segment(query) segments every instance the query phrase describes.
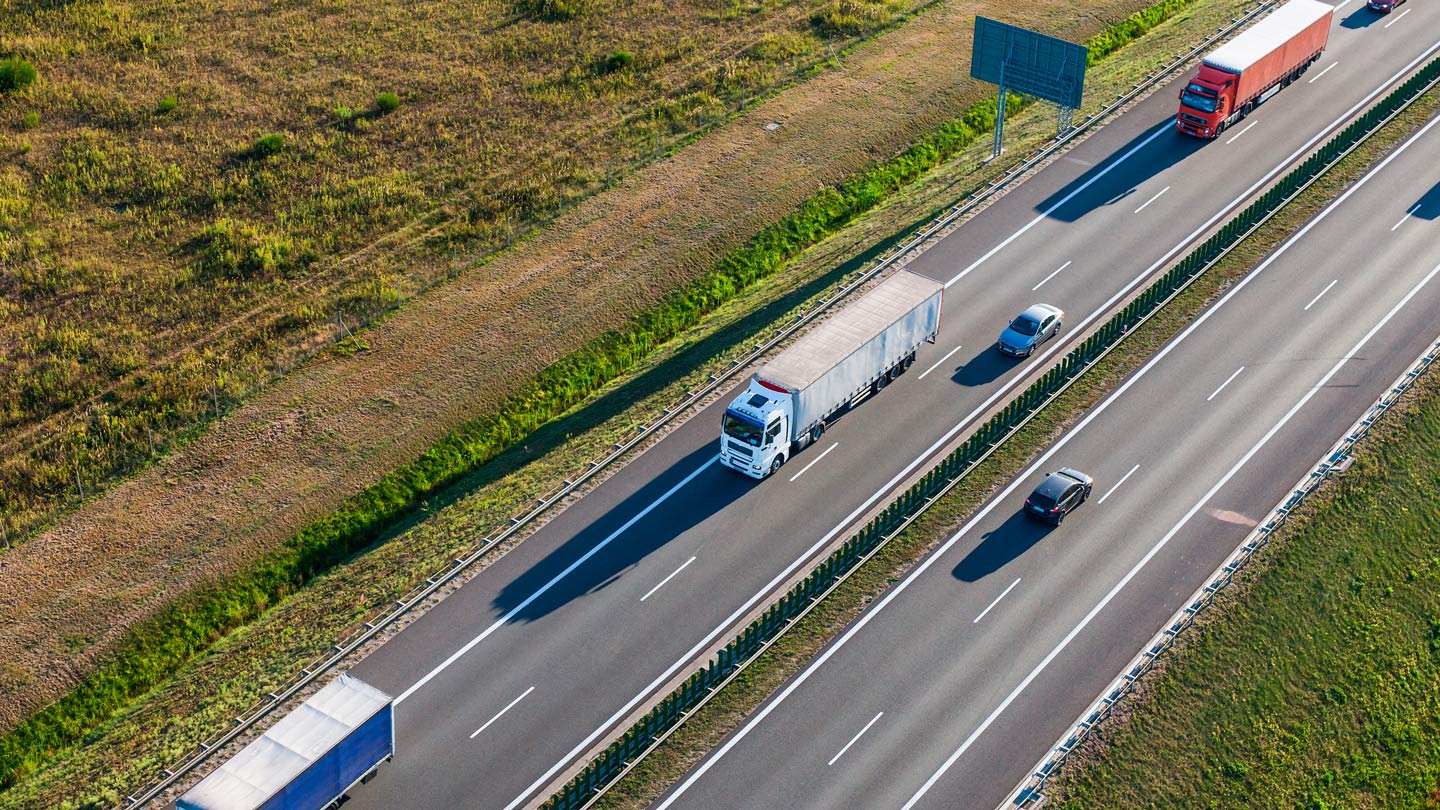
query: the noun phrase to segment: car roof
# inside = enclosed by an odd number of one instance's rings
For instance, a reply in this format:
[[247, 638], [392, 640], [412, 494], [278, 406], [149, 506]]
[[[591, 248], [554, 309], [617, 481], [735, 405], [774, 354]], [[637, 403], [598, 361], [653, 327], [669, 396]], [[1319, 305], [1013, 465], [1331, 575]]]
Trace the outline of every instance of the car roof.
[[1022, 316], [1038, 322], [1043, 321], [1045, 317], [1052, 315], [1058, 315], [1062, 312], [1057, 308], [1050, 305], [1041, 303], [1033, 305], [1020, 314]]
[[1080, 482], [1070, 477], [1056, 472], [1049, 474], [1043, 482], [1036, 488], [1035, 493], [1057, 500], [1070, 486]]

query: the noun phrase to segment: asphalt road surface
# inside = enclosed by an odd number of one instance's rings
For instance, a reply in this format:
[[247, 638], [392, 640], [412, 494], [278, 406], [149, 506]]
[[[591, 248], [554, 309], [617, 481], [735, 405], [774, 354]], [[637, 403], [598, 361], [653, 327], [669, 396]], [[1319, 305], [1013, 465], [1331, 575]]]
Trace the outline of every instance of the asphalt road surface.
[[[1412, 69], [1440, 50], [1437, 10], [1420, 4], [1396, 25], [1372, 24], [1364, 6], [1353, 1], [1339, 13], [1328, 51], [1310, 72], [1221, 139], [1206, 144], [1182, 137], [1169, 127], [1177, 102], [1166, 88], [1100, 131], [913, 261], [909, 267], [948, 283], [938, 344], [924, 349], [912, 371], [838, 421], [821, 441], [758, 484], [714, 463], [722, 403], [701, 412], [356, 666], [353, 673], [397, 697], [397, 758], [371, 783], [353, 791], [349, 810], [456, 806], [511, 809], [542, 800], [544, 788], [706, 649], [733, 634], [738, 619], [773, 595], [782, 581], [808, 564], [910, 474], [1015, 388], [1035, 365], [1066, 350], [1075, 334], [1184, 250], [1201, 233]], [[999, 331], [1018, 311], [1040, 300], [1067, 310], [1066, 330], [1029, 361], [1002, 359], [990, 348]]]
[[[876, 604], [677, 785], [656, 808], [996, 808], [1069, 725], [1385, 389], [1435, 340], [1440, 327], [1440, 118], [1435, 119], [1168, 345]], [[1054, 529], [1022, 515], [1022, 501], [1047, 472], [1061, 466], [1079, 468], [1097, 479], [1092, 497]]]

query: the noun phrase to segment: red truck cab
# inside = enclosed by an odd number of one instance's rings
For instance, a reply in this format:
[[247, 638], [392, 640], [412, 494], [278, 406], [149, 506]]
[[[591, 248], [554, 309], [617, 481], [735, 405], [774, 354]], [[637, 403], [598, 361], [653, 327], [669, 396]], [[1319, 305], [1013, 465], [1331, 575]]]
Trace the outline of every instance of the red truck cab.
[[1326, 46], [1334, 8], [1318, 0], [1291, 0], [1258, 23], [1204, 57], [1198, 70], [1181, 91], [1176, 126], [1180, 132], [1203, 138], [1213, 138], [1290, 83], [1318, 58]]

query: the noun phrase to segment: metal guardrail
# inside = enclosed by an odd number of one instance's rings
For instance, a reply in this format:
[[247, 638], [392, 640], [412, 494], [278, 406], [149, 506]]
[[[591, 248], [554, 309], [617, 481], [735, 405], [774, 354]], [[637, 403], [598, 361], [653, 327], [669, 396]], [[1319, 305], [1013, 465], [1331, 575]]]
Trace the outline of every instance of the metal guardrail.
[[[1425, 352], [1367, 412], [1336, 445], [1273, 511], [1267, 521], [1248, 535], [1232, 555], [1149, 642], [1038, 763], [997, 810], [1033, 810], [1044, 804], [1044, 786], [1059, 770], [1078, 747], [1086, 741], [1097, 725], [1109, 717], [1118, 701], [1133, 691], [1135, 682], [1152, 668], [1155, 660], [1173, 646], [1179, 633], [1193, 625], [1197, 613], [1213, 603], [1216, 593], [1231, 583], [1234, 573], [1248, 564], [1257, 551], [1267, 545], [1271, 534], [1286, 523], [1289, 513], [1299, 506], [1307, 495], [1333, 474], [1348, 467], [1348, 459], [1355, 444], [1370, 432], [1372, 426], [1416, 380], [1440, 358], [1440, 338]], [[1297, 195], [1367, 140], [1368, 136], [1408, 108], [1413, 101], [1440, 84], [1440, 71], [1435, 70], [1439, 60], [1420, 69], [1437, 74], [1394, 110], [1377, 121], [1350, 147], [1337, 153], [1315, 176], [1296, 191]]]
[[844, 579], [900, 531], [1085, 372], [1246, 239], [1331, 168], [1440, 79], [1439, 58], [1425, 66], [1344, 128], [1148, 287], [1137, 294], [1112, 317], [977, 430], [816, 567], [717, 654], [592, 759], [543, 805], [546, 810], [581, 810], [588, 807], [735, 676], [834, 589], [828, 586], [837, 578]]
[[796, 314], [789, 325], [775, 329], [765, 341], [755, 344], [743, 357], [730, 360], [724, 369], [708, 376], [705, 386], [685, 394], [650, 420], [641, 423], [630, 436], [614, 443], [603, 457], [591, 461], [576, 475], [535, 500], [535, 505], [519, 515], [512, 516], [499, 531], [483, 538], [472, 549], [429, 577], [381, 613], [366, 621], [360, 631], [333, 645], [325, 658], [301, 669], [286, 685], [267, 694], [260, 702], [236, 717], [225, 731], [216, 733], [164, 770], [159, 778], [124, 799], [118, 807], [133, 808], [151, 802], [201, 766], [213, 753], [229, 745], [313, 683], [492, 551], [527, 527], [620, 458], [630, 453], [679, 415], [725, 386], [732, 378], [817, 319], [836, 304], [924, 245], [931, 238], [978, 208], [1003, 189], [1065, 148], [1069, 143], [1176, 71], [1209, 47], [1278, 4], [1279, 0], [1265, 0], [1205, 37], [1202, 42], [1177, 56], [1073, 127], [1009, 169], [877, 259], [871, 266], [841, 281], [833, 291], [818, 298], [810, 309]]
[[1247, 535], [1236, 549], [1150, 640], [1039, 762], [1029, 775], [996, 810], [1034, 809], [1042, 806], [1046, 799], [1043, 789], [1069, 758], [1112, 713], [1117, 703], [1131, 693], [1139, 679], [1152, 670], [1157, 659], [1173, 647], [1180, 633], [1193, 626], [1201, 611], [1213, 604], [1218, 593], [1232, 583], [1235, 575], [1249, 564], [1256, 554], [1268, 545], [1272, 535], [1286, 524], [1291, 513], [1327, 479], [1348, 469], [1354, 446], [1369, 434], [1375, 424], [1414, 384], [1433, 365], [1440, 361], [1440, 337], [1389, 388], [1297, 484], [1288, 496], [1276, 505], [1264, 522]]

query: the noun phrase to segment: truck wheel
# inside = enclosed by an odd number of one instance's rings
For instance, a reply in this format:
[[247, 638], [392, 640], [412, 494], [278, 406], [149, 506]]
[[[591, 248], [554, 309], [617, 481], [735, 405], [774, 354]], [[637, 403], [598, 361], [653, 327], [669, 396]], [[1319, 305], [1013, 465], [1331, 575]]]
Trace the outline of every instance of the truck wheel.
[[916, 353], [912, 352], [904, 361], [904, 369], [908, 370], [908, 369], [915, 361], [916, 357]]
[[825, 426], [823, 422], [819, 422], [810, 430], [810, 444], [813, 444], [819, 441], [825, 430]]
[[782, 454], [776, 456], [770, 467], [770, 474], [773, 474], [780, 469], [784, 462], [784, 456]]

